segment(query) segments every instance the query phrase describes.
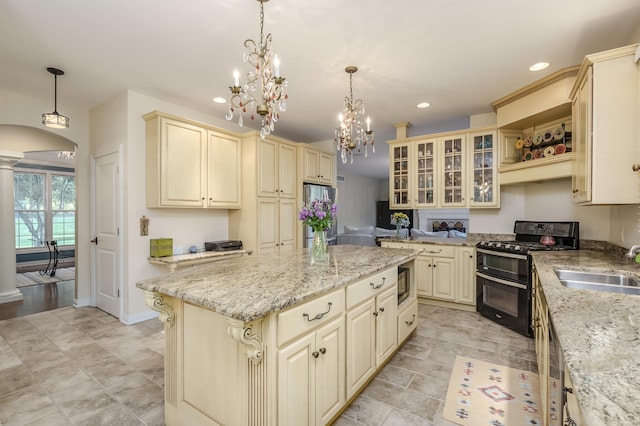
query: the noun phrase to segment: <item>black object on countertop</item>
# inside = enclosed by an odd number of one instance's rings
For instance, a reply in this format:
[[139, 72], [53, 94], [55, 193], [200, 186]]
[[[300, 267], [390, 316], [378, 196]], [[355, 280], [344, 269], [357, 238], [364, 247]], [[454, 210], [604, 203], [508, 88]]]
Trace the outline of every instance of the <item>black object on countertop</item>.
[[237, 250], [241, 250], [243, 247], [242, 241], [238, 240], [222, 240], [224, 241], [204, 242], [206, 252], [207, 251], [224, 251]]

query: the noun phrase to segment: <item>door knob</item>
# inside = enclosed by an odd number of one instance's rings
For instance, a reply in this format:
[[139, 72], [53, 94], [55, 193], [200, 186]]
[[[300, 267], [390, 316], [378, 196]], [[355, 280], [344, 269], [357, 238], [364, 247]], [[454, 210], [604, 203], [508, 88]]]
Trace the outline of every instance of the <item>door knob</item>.
[[98, 244], [98, 237], [96, 237], [90, 241], [92, 243], [96, 245]]

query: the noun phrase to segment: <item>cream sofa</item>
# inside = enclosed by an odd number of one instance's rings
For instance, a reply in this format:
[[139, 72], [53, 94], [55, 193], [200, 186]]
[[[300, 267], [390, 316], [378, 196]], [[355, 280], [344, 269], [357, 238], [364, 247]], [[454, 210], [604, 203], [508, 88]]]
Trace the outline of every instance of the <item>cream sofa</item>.
[[[351, 226], [344, 226], [344, 233], [337, 236], [337, 244], [347, 244], [369, 246], [376, 246], [376, 237], [383, 237], [387, 236], [389, 237], [396, 236], [396, 230], [392, 230], [370, 226], [355, 227]], [[400, 235], [404, 238], [407, 238], [409, 234], [408, 229], [403, 228]]]

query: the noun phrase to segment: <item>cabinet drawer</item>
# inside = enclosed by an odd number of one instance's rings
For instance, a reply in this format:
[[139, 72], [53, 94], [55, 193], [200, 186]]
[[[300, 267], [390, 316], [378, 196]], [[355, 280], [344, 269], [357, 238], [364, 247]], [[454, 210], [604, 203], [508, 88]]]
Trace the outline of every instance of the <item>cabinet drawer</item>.
[[398, 344], [402, 343], [412, 331], [416, 329], [418, 321], [418, 301], [414, 300], [409, 306], [409, 307], [400, 313], [398, 317]]
[[328, 294], [285, 311], [278, 314], [277, 325], [277, 340], [279, 346], [302, 334], [312, 330], [338, 315], [343, 313], [345, 309], [345, 297], [344, 290], [341, 289]]
[[437, 257], [454, 257], [455, 250], [455, 246], [435, 245], [425, 244], [421, 247], [423, 250], [420, 256]]
[[392, 286], [397, 286], [397, 267], [393, 267], [385, 271], [375, 274], [347, 287], [346, 295], [347, 301], [347, 309], [357, 305], [367, 299], [375, 296], [380, 292], [385, 290]]
[[380, 245], [384, 248], [392, 248], [409, 249], [418, 250], [422, 248], [422, 244], [410, 243], [396, 242], [392, 242], [382, 241]]

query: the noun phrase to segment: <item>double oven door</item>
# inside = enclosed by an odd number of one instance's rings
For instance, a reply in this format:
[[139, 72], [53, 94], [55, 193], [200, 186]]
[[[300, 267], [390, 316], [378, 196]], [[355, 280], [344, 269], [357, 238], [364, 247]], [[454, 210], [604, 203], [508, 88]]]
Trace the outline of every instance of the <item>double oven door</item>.
[[477, 311], [486, 317], [506, 327], [526, 336], [531, 336], [531, 309], [530, 305], [531, 291], [531, 261], [528, 255], [495, 251], [477, 248], [477, 257], [476, 286], [477, 291], [476, 304]]

